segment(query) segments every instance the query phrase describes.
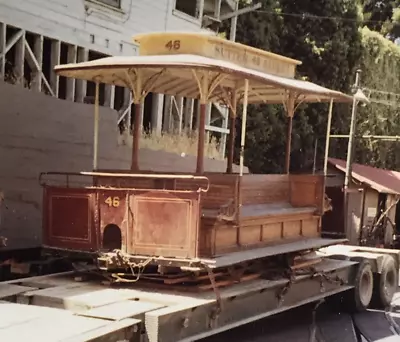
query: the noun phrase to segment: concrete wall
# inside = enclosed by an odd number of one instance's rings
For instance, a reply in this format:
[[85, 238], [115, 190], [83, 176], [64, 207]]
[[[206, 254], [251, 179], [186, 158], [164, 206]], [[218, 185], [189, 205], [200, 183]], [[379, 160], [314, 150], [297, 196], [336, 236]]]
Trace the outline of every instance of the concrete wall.
[[[41, 189], [38, 182], [39, 173], [45, 171], [73, 171], [92, 170], [93, 106], [61, 100], [9, 84], [0, 83], [0, 189], [4, 192], [6, 208], [1, 209], [2, 221], [1, 219], [0, 233], [9, 239], [9, 248], [29, 247], [41, 244]], [[100, 113], [99, 169], [128, 169], [130, 165], [131, 150], [127, 147], [117, 145], [117, 114], [114, 110], [102, 107]], [[140, 165], [142, 169], [193, 172], [196, 165], [194, 157], [184, 157], [159, 151], [141, 150]], [[207, 159], [204, 167], [208, 171], [225, 171], [226, 166], [225, 162]]]
[[[139, 33], [153, 31], [199, 31], [201, 26], [200, 21], [183, 14], [174, 10], [175, 0], [121, 0], [121, 10], [106, 6], [95, 0], [0, 0], [0, 22], [15, 26], [25, 30], [73, 45], [80, 46], [109, 55], [128, 55], [135, 54], [136, 47], [131, 41], [132, 36]], [[122, 51], [119, 44], [123, 44]], [[91, 35], [95, 38], [93, 43]]]

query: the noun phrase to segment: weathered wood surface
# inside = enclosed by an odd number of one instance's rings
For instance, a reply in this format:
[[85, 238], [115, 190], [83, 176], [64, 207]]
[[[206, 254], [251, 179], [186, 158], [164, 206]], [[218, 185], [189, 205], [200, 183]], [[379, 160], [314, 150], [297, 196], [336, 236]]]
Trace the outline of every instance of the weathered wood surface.
[[[30, 341], [52, 342], [59, 341], [67, 342], [68, 341], [92, 341], [114, 333], [114, 337], [124, 335], [130, 338], [136, 333], [133, 327], [140, 322], [134, 319], [123, 320], [117, 322], [74, 315], [72, 312], [64, 310], [45, 307], [2, 302], [0, 305], [0, 340], [9, 342]], [[110, 341], [115, 341], [115, 339], [110, 339]]]

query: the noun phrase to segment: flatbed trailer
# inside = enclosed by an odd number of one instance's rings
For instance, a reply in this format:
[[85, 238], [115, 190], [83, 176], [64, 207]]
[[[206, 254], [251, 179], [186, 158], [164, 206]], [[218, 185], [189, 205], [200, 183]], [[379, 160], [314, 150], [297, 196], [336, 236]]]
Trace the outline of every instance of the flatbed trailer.
[[[0, 340], [9, 342], [29, 340], [75, 342], [97, 341], [164, 342], [194, 341], [312, 302], [318, 302], [336, 295], [347, 295], [347, 305], [352, 301], [357, 310], [365, 309], [371, 301], [372, 292], [379, 292], [381, 284], [368, 277], [369, 272], [379, 278], [394, 270], [392, 283], [384, 282], [384, 286], [389, 293], [390, 301], [397, 288], [400, 250], [373, 249], [344, 245], [336, 245], [318, 250], [316, 256], [324, 255], [320, 262], [312, 267], [305, 266], [298, 268], [288, 277], [278, 276], [274, 280], [260, 278], [242, 282], [210, 291], [187, 291], [177, 290], [168, 286], [152, 286], [145, 282], [139, 281], [133, 284], [118, 284], [112, 286], [99, 275], [81, 270], [16, 280], [0, 283]], [[396, 267], [387, 269], [385, 260], [392, 260]]]

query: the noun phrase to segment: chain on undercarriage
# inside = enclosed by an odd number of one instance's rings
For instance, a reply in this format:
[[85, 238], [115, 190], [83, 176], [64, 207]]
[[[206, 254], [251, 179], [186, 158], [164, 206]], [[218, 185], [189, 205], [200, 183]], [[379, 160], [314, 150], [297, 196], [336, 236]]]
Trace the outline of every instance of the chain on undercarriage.
[[[122, 272], [115, 273], [111, 273], [111, 277], [113, 278], [113, 282], [126, 283], [132, 283], [137, 282], [140, 278], [144, 271], [146, 266], [153, 260], [152, 256], [143, 261], [138, 262], [134, 262], [130, 260], [130, 255], [125, 253], [120, 250], [114, 250], [112, 255], [108, 254], [101, 254], [100, 258], [108, 264], [115, 264], [122, 268], [128, 268], [130, 271], [130, 273], [120, 273]], [[127, 278], [127, 276], [131, 277], [131, 276], [135, 277], [133, 279]]]
[[292, 286], [295, 282], [297, 276], [304, 275], [308, 275], [311, 279], [315, 278], [319, 278], [320, 284], [320, 291], [325, 293], [325, 289], [324, 282], [332, 284], [340, 285], [341, 286], [347, 284], [344, 280], [337, 275], [331, 277], [329, 274], [322, 271], [318, 271], [313, 267], [309, 267], [301, 270], [293, 271], [290, 268], [285, 270], [283, 276], [289, 279], [289, 282], [278, 292], [276, 296], [278, 300], [278, 306], [281, 306], [284, 301], [284, 298], [287, 294]]

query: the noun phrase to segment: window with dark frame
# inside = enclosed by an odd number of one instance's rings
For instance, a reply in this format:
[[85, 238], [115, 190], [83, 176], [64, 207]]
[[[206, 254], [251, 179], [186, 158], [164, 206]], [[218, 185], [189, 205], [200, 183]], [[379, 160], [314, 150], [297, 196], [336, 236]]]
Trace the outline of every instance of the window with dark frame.
[[121, 8], [121, 0], [96, 0], [96, 1], [107, 5], [110, 6], [117, 8]]
[[196, 0], [176, 0], [175, 3], [175, 8], [176, 10], [184, 13], [197, 19], [199, 15], [198, 10], [198, 1]]

